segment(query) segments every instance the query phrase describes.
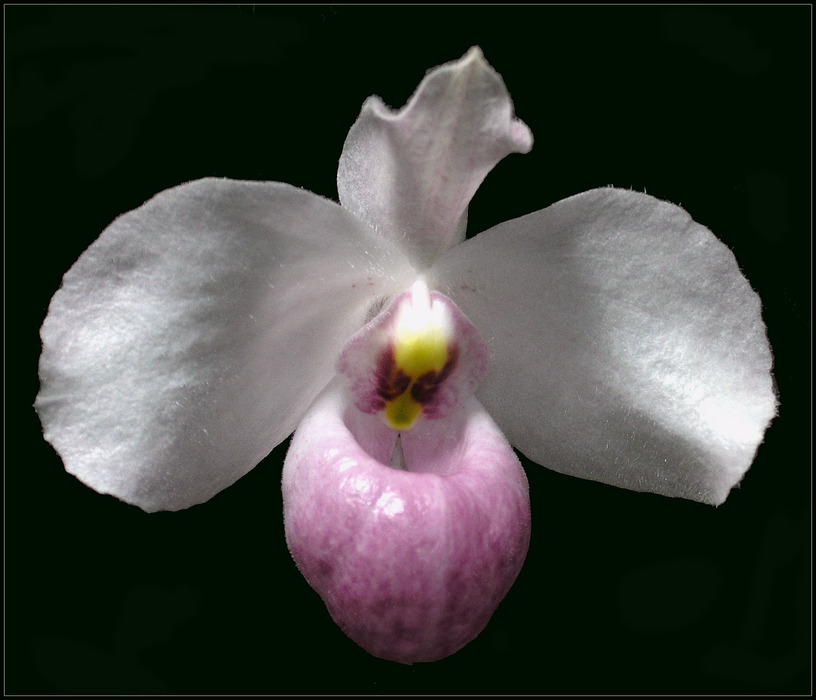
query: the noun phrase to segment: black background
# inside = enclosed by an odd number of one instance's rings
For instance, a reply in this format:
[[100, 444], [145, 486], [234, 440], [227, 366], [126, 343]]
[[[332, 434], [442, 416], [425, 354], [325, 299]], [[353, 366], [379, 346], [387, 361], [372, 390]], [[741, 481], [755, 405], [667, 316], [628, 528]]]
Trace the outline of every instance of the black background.
[[[368, 694], [803, 693], [810, 689], [810, 17], [809, 6], [681, 7], [538, 7], [6, 6], [6, 691], [10, 693]], [[472, 201], [469, 229], [471, 234], [593, 187], [610, 184], [636, 189], [680, 204], [728, 244], [762, 300], [775, 356], [781, 407], [749, 474], [721, 508], [631, 492], [559, 475], [526, 461], [533, 511], [533, 539], [525, 567], [484, 633], [459, 653], [438, 663], [403, 666], [371, 657], [343, 635], [298, 572], [284, 546], [279, 481], [285, 443], [242, 480], [205, 504], [177, 513], [149, 514], [94, 492], [68, 475], [42, 435], [32, 404], [37, 391], [38, 329], [62, 275], [111, 220], [169, 186], [204, 176], [286, 181], [336, 200], [335, 172], [344, 137], [367, 95], [377, 93], [391, 106], [402, 106], [427, 70], [461, 55], [477, 44], [505, 80], [519, 115], [537, 139], [530, 155], [509, 157], [495, 169]]]

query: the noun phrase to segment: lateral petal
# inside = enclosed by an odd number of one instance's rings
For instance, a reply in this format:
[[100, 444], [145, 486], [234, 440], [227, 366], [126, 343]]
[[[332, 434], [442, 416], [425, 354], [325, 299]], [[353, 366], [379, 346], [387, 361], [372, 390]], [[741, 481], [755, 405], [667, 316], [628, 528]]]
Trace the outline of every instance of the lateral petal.
[[333, 375], [335, 361], [345, 341], [361, 326], [374, 299], [401, 289], [410, 281], [397, 278], [405, 260], [368, 227], [330, 201], [285, 184], [203, 179], [162, 192], [141, 207], [116, 219], [66, 274], [42, 327], [41, 390], [36, 402], [46, 438], [58, 450], [68, 471], [90, 486], [149, 511], [181, 509], [206, 500], [250, 470], [293, 430], [308, 406]]
[[576, 195], [543, 210], [497, 226], [448, 253], [428, 274], [429, 282], [452, 298], [480, 331], [492, 354], [487, 375], [477, 395], [512, 443], [533, 460], [558, 471], [633, 489], [720, 504], [748, 469], [776, 409], [771, 355], [759, 299], [739, 270], [732, 252], [681, 208], [640, 193], [606, 187]]
[[465, 238], [467, 207], [472, 196], [489, 171], [510, 152], [528, 153], [532, 146], [532, 136], [527, 126], [514, 117], [512, 102], [501, 78], [486, 62], [480, 50], [474, 47], [460, 60], [440, 66], [427, 74], [406, 106], [395, 113], [377, 97], [368, 98], [347, 137], [339, 163], [338, 190], [341, 204], [382, 234], [402, 246], [419, 270], [425, 267], [443, 252]]

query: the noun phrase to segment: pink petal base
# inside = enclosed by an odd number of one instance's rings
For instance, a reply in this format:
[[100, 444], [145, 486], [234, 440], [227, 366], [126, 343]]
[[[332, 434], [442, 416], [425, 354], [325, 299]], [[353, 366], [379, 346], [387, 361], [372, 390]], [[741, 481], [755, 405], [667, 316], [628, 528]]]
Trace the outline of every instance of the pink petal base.
[[314, 404], [295, 434], [282, 471], [287, 544], [307, 582], [322, 596], [333, 619], [349, 637], [375, 656], [404, 663], [436, 660], [452, 654], [474, 639], [483, 629], [519, 573], [530, 543], [530, 514], [527, 480], [521, 465], [500, 430], [474, 398], [444, 420], [426, 420], [401, 436], [402, 455], [397, 449], [399, 467], [390, 467], [396, 434], [375, 417], [364, 415], [349, 405], [339, 383], [334, 383]]

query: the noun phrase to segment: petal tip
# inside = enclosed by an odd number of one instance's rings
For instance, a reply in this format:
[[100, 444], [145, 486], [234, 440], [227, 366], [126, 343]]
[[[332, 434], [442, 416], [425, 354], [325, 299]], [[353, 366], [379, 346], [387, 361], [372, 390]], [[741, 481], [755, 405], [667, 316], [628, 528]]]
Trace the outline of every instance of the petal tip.
[[527, 125], [518, 118], [514, 118], [511, 127], [510, 137], [514, 145], [514, 151], [525, 155], [531, 151], [534, 143], [534, 139], [531, 131]]

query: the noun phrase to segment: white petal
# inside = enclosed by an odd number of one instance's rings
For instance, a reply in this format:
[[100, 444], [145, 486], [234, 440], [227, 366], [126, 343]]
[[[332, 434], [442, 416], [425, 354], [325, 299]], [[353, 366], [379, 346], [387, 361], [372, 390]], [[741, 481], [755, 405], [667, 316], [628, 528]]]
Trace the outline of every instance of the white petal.
[[168, 190], [114, 221], [65, 276], [42, 327], [41, 390], [36, 404], [47, 438], [62, 456], [67, 470], [100, 492], [112, 494], [149, 511], [184, 508], [207, 499], [242, 476], [290, 433], [313, 399], [331, 377], [340, 348], [362, 324], [374, 298], [402, 289], [408, 282], [392, 275], [405, 264], [371, 229], [328, 200], [284, 184], [205, 179]]
[[451, 297], [478, 328], [491, 350], [491, 366], [477, 395], [514, 445], [532, 459], [555, 470], [629, 488], [720, 504], [747, 471], [777, 406], [771, 373], [772, 357], [761, 315], [760, 300], [743, 277], [730, 250], [680, 208], [639, 193], [608, 188], [583, 193], [479, 235], [447, 254], [429, 275], [429, 282]]
[[343, 207], [354, 213], [384, 235], [402, 245], [419, 269], [429, 265], [440, 253], [464, 239], [467, 207], [472, 196], [488, 172], [510, 152], [528, 152], [532, 146], [532, 136], [526, 125], [514, 118], [512, 103], [500, 76], [486, 63], [479, 48], [473, 48], [461, 59], [434, 69], [424, 79], [406, 106], [394, 113], [376, 97], [369, 98], [347, 137], [338, 169], [338, 191]]

